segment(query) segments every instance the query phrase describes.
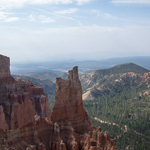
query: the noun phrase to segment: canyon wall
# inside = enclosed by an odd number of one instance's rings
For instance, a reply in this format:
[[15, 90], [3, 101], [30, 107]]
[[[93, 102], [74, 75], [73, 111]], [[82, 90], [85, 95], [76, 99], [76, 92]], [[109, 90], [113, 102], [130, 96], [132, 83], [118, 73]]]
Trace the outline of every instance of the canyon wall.
[[0, 79], [0, 145], [0, 150], [107, 150], [116, 150], [114, 141], [110, 139], [109, 133], [101, 131], [101, 127], [92, 127], [89, 117], [85, 110], [84, 110], [82, 98], [82, 89], [81, 84], [79, 80], [78, 73], [78, 67], [74, 67], [73, 70], [69, 71], [68, 79], [67, 81], [60, 78], [56, 78], [56, 94], [54, 107], [51, 114], [50, 112], [47, 94], [44, 93], [43, 88], [38, 87], [30, 81], [22, 81], [19, 77], [16, 82], [11, 76], [9, 69], [9, 58], [1, 55], [0, 58], [0, 63], [3, 64]]

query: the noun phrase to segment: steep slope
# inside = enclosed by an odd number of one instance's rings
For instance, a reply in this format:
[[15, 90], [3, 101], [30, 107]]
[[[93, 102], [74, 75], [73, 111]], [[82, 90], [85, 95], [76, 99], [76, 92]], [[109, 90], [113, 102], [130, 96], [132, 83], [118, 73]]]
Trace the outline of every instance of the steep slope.
[[129, 70], [133, 72], [122, 72], [122, 71], [115, 73], [106, 75], [98, 80], [94, 79], [96, 83], [92, 84], [93, 77], [90, 81], [92, 86], [86, 89], [88, 91], [83, 94], [83, 98], [88, 99], [86, 100], [92, 99], [89, 101], [84, 101], [84, 105], [86, 110], [91, 118], [92, 125], [99, 125], [108, 130], [111, 134], [111, 138], [115, 139], [116, 144], [116, 148], [119, 150], [126, 149], [141, 150], [145, 149], [145, 150], [149, 149], [150, 145], [150, 105], [150, 72], [144, 73], [139, 70], [134, 71]]
[[150, 71], [146, 69], [131, 63], [127, 63], [127, 64], [115, 66], [115, 67], [108, 69], [101, 70], [97, 70], [88, 74], [84, 75], [80, 77], [83, 88], [83, 100], [88, 99], [90, 100], [98, 97], [104, 95], [102, 96], [107, 95], [111, 93], [119, 93], [123, 91], [125, 87], [126, 88], [135, 88], [136, 86], [140, 86], [140, 82], [142, 81], [143, 77], [143, 73], [149, 72]]
[[[111, 138], [115, 139], [116, 145], [117, 150], [128, 149], [138, 150], [149, 149], [150, 145], [150, 111], [150, 76], [140, 85], [144, 84], [144, 86], [133, 88], [126, 88], [121, 92], [115, 93], [111, 93], [103, 96], [103, 95], [93, 99], [90, 101], [84, 101], [84, 106], [88, 114], [91, 118], [92, 122], [92, 125], [100, 126], [104, 129], [110, 132]], [[95, 117], [99, 119], [95, 121]]]

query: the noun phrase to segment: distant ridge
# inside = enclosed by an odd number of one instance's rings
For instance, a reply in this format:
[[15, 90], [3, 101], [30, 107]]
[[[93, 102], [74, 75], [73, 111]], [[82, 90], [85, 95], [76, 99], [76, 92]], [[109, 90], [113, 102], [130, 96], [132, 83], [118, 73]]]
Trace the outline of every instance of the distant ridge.
[[117, 65], [111, 68], [107, 69], [100, 69], [96, 71], [103, 72], [105, 73], [103, 74], [109, 74], [112, 73], [110, 74], [121, 73], [131, 72], [138, 73], [145, 73], [150, 71], [150, 70], [146, 69], [145, 68], [133, 63], [127, 63], [123, 64]]
[[56, 77], [58, 77], [58, 75], [54, 73], [50, 72], [30, 72], [28, 73], [24, 73], [20, 75], [22, 76], [35, 77], [39, 77], [44, 79], [48, 79], [52, 81], [55, 81]]
[[[47, 62], [43, 62], [31, 63], [19, 64], [11, 63], [11, 73], [14, 74], [24, 75], [24, 73], [31, 72], [38, 72], [36, 73], [43, 72], [51, 72], [60, 76], [61, 75], [69, 70], [74, 66], [78, 66], [79, 68], [79, 75], [82, 75], [90, 72], [95, 70], [102, 69], [107, 69], [111, 67], [113, 67], [119, 64], [124, 64], [128, 62], [134, 63], [147, 69], [150, 69], [150, 56], [141, 56], [139, 57], [127, 57], [117, 58], [113, 58], [102, 60], [91, 60], [73, 61], [65, 61]], [[102, 57], [98, 58], [101, 59], [101, 58]]]
[[52, 96], [55, 92], [55, 84], [51, 81], [49, 79], [45, 79], [38, 77], [32, 77], [26, 76], [12, 75], [15, 80], [17, 80], [17, 78], [20, 78], [24, 81], [30, 81], [34, 83], [35, 85], [36, 83], [38, 87], [43, 87], [44, 88], [44, 92], [48, 94], [52, 94]]
[[[102, 69], [96, 70], [92, 72], [85, 75], [82, 75], [80, 78], [82, 84], [83, 90], [83, 99], [87, 99], [91, 100], [95, 98], [103, 95], [104, 96], [111, 93], [115, 93], [118, 89], [117, 90], [118, 86], [120, 86], [120, 89], [118, 90], [123, 90], [125, 84], [127, 84], [127, 82], [129, 79], [134, 82], [138, 79], [134, 78], [135, 76], [139, 75], [142, 77], [143, 74], [149, 72], [150, 72], [150, 70], [144, 68], [133, 63], [127, 63], [125, 64], [118, 65], [108, 69]], [[128, 86], [130, 86], [130, 83], [128, 83]], [[119, 82], [119, 85], [118, 84]]]

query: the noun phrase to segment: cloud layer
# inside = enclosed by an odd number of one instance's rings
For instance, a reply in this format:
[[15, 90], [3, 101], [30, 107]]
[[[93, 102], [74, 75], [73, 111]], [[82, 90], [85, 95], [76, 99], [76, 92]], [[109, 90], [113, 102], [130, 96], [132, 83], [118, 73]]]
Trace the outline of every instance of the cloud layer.
[[17, 8], [21, 8], [25, 5], [29, 4], [36, 5], [52, 4], [67, 4], [76, 3], [78, 5], [82, 5], [91, 1], [94, 1], [92, 0], [0, 0], [0, 8], [5, 9], [10, 8], [8, 9]]
[[69, 8], [71, 9], [68, 9], [60, 11], [56, 11], [55, 13], [65, 15], [67, 14], [71, 14], [77, 12], [78, 9], [74, 8]]
[[150, 0], [112, 0], [111, 3], [120, 4], [150, 4]]
[[5, 55], [11, 57], [11, 61], [38, 61], [68, 59], [96, 59], [123, 56], [146, 55], [150, 55], [150, 50], [149, 52], [150, 44], [149, 40], [150, 34], [150, 11], [149, 6], [150, 0], [102, 0], [31, 0], [0, 0], [0, 42], [1, 40], [0, 48], [0, 52]]
[[0, 47], [1, 53], [10, 57], [12, 62], [15, 61], [46, 61], [53, 60], [76, 59], [97, 59], [113, 57], [126, 56], [150, 55], [149, 47], [150, 47], [149, 39], [150, 31], [150, 27], [129, 27], [123, 28], [113, 27], [92, 26], [82, 27], [58, 28], [49, 28], [42, 30], [33, 30], [35, 31], [20, 29], [20, 33], [16, 33], [17, 29], [13, 29], [9, 34], [5, 35], [4, 34], [8, 29], [3, 27], [3, 31], [0, 36], [1, 43]]

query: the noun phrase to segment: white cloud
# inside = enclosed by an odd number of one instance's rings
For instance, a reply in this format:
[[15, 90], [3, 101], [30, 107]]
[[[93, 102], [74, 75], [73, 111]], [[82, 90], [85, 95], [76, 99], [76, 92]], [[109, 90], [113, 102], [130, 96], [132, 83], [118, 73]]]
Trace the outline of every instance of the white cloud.
[[71, 14], [77, 12], [78, 9], [74, 8], [69, 9], [65, 10], [55, 12], [55, 13], [64, 15], [67, 14]]
[[67, 19], [72, 20], [76, 20], [74, 18], [62, 15], [61, 14], [53, 13], [40, 9], [37, 9], [48, 14], [50, 14], [58, 17]]
[[93, 9], [91, 10], [93, 14], [94, 12], [97, 16], [98, 18], [100, 16], [105, 18], [106, 19], [113, 19], [111, 20], [117, 19], [117, 17], [112, 15], [108, 13], [104, 13], [99, 11], [100, 10]]
[[95, 1], [93, 0], [76, 0], [78, 5], [82, 5], [86, 3], [88, 3], [92, 1]]
[[49, 18], [43, 15], [41, 15], [37, 18], [39, 18], [41, 23], [46, 23], [55, 22], [55, 20], [51, 18]]
[[35, 16], [31, 14], [30, 16], [29, 14], [29, 21], [36, 21]]
[[0, 20], [2, 20], [6, 18], [8, 13], [9, 14], [11, 13], [4, 12], [0, 12]]
[[107, 19], [112, 19], [113, 20], [118, 18], [108, 13], [104, 13], [104, 17]]
[[73, 0], [0, 0], [0, 8], [15, 8], [22, 7], [26, 4], [35, 4], [39, 5], [44, 4], [68, 4], [73, 2]]
[[36, 4], [40, 4], [38, 5], [43, 4], [69, 4], [73, 2], [73, 0], [25, 0], [29, 2], [27, 3]]
[[118, 4], [150, 4], [150, 0], [112, 0], [111, 3]]
[[100, 16], [100, 11], [95, 9], [92, 9], [92, 13], [98, 14], [96, 15], [99, 16]]
[[19, 19], [19, 17], [9, 17], [11, 18], [7, 18], [2, 22], [9, 22], [18, 21]]
[[26, 0], [19, 0], [21, 1], [17, 0], [6, 0], [8, 1], [4, 0], [0, 0], [0, 8], [5, 9], [15, 7], [15, 8], [18, 7], [22, 7]]
[[34, 5], [50, 4], [64, 4], [77, 3], [78, 5], [82, 5], [91, 1], [94, 1], [92, 0], [0, 0], [0, 8], [3, 9], [20, 8], [22, 7], [26, 4], [34, 4], [32, 5], [36, 4]]

